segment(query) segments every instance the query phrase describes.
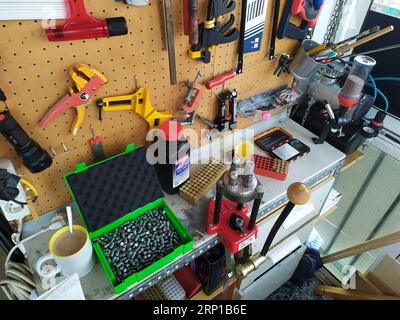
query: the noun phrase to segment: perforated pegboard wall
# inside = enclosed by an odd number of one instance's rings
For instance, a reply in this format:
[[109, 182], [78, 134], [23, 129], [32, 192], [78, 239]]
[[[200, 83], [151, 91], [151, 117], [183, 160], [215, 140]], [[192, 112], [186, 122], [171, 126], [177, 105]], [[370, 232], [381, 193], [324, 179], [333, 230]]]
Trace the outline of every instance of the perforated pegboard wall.
[[[156, 110], [164, 110], [175, 113], [186, 91], [186, 87], [181, 83], [174, 86], [170, 85], [167, 53], [164, 49], [164, 35], [162, 5], [161, 0], [151, 0], [151, 5], [141, 8], [129, 6], [112, 0], [85, 0], [86, 6], [93, 15], [100, 18], [123, 16], [128, 20], [129, 32], [127, 36], [68, 42], [48, 42], [41, 21], [0, 21], [0, 85], [8, 96], [8, 104], [14, 116], [29, 134], [45, 148], [53, 147], [61, 152], [61, 141], [73, 150], [69, 155], [56, 158], [52, 167], [41, 173], [33, 175], [25, 168], [5, 139], [0, 138], [0, 158], [6, 157], [12, 160], [18, 172], [38, 187], [40, 196], [36, 206], [39, 212], [44, 213], [71, 200], [63, 179], [63, 174], [72, 171], [76, 164], [85, 161], [90, 163], [94, 160], [88, 142], [91, 137], [89, 126], [93, 124], [97, 135], [104, 137], [104, 148], [108, 156], [122, 152], [126, 144], [133, 142], [138, 145], [144, 144], [147, 124], [143, 119], [129, 111], [103, 113], [103, 123], [98, 122], [98, 110], [94, 103], [86, 107], [86, 120], [76, 136], [72, 136], [69, 129], [76, 111], [72, 110], [61, 116], [46, 129], [39, 129], [37, 123], [44, 113], [64, 95], [70, 82], [68, 71], [70, 67], [79, 62], [86, 63], [102, 71], [109, 81], [98, 93], [97, 98], [113, 95], [131, 94], [135, 89], [134, 76], [138, 76], [138, 85], [149, 88], [152, 102]], [[237, 42], [214, 48], [212, 62], [207, 65], [187, 58], [188, 38], [183, 35], [181, 0], [172, 0], [173, 10], [178, 81], [193, 80], [197, 70], [201, 71], [204, 81], [235, 68], [237, 63]], [[269, 1], [267, 17], [261, 51], [246, 55], [243, 74], [228, 82], [224, 88], [236, 88], [240, 100], [290, 81], [289, 77], [277, 78], [271, 75], [277, 63], [265, 59], [269, 46], [273, 1]], [[217, 87], [203, 96], [199, 113], [209, 118], [214, 118], [216, 109], [216, 95], [222, 88]], [[287, 52], [292, 54], [299, 42], [289, 39], [278, 41], [277, 53]], [[200, 9], [199, 18], [204, 20], [208, 0], [199, 0]], [[234, 11], [237, 27], [240, 21], [241, 0]], [[250, 121], [239, 118], [239, 127], [247, 126]], [[205, 127], [199, 120], [194, 127], [198, 130]]]

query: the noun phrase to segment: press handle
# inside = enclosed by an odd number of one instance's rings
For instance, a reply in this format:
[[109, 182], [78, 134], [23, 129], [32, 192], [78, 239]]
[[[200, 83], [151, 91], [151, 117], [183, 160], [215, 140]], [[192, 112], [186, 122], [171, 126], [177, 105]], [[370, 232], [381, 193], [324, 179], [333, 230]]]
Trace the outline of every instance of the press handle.
[[289, 186], [287, 190], [287, 194], [289, 202], [285, 207], [273, 226], [266, 240], [261, 252], [261, 256], [266, 256], [273, 241], [280, 228], [284, 222], [296, 205], [303, 205], [309, 202], [311, 195], [311, 191], [304, 183], [296, 182]]

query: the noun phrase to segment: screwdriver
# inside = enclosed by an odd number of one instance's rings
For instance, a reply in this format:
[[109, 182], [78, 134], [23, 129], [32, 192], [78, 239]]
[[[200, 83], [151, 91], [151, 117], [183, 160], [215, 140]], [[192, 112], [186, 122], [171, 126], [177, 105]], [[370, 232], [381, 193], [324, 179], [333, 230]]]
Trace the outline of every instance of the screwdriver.
[[90, 125], [91, 130], [92, 134], [92, 137], [89, 142], [90, 142], [91, 148], [96, 162], [98, 162], [106, 159], [102, 143], [103, 139], [104, 138], [98, 137], [96, 136], [93, 125]]

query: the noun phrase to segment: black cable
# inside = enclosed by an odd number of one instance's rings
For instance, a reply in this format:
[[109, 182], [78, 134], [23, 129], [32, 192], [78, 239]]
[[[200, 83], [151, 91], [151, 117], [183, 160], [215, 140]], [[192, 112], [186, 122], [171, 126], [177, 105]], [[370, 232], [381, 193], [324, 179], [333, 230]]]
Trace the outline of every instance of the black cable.
[[[0, 212], [0, 246], [4, 251], [7, 255], [14, 246], [14, 243], [12, 242], [11, 237], [14, 232], [14, 231], [4, 216], [2, 212]], [[11, 256], [11, 260], [17, 262], [24, 262], [25, 258], [23, 254], [19, 248], [17, 248], [13, 253]]]
[[[5, 190], [1, 190], [1, 192], [9, 199], [3, 199], [1, 200], [7, 201], [11, 201], [19, 205], [24, 206], [28, 204], [25, 202], [21, 202], [17, 200], [16, 200], [14, 196], [9, 194], [7, 190], [3, 189]], [[18, 191], [19, 192], [18, 188], [14, 188]]]
[[270, 232], [262, 249], [261, 254], [264, 258], [267, 254], [274, 239], [280, 228], [284, 222], [291, 212], [295, 205], [294, 203], [290, 202], [285, 206], [285, 207], [280, 215], [274, 224]]

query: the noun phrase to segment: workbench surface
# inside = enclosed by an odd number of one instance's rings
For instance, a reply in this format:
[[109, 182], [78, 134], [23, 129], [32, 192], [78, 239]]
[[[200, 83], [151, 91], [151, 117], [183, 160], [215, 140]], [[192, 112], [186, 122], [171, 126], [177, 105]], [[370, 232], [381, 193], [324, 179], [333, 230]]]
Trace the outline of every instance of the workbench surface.
[[[280, 206], [287, 201], [286, 190], [291, 183], [301, 181], [312, 187], [325, 178], [340, 171], [345, 155], [328, 144], [316, 145], [310, 140], [316, 136], [284, 115], [280, 115], [273, 118], [268, 121], [255, 124], [251, 127], [256, 135], [272, 127], [279, 126], [310, 147], [310, 153], [292, 163], [289, 168], [289, 172], [286, 182], [258, 176], [259, 180], [266, 187], [259, 213], [259, 219], [275, 208]], [[196, 241], [192, 251], [176, 259], [159, 271], [140, 282], [133, 285], [122, 294], [116, 295], [108, 281], [99, 260], [90, 274], [80, 280], [86, 299], [130, 299], [135, 296], [181, 267], [189, 263], [210, 248], [216, 245], [219, 241], [216, 235], [211, 236], [205, 233], [205, 223], [207, 208], [207, 201], [205, 197], [194, 207], [176, 195], [165, 195], [165, 199]], [[45, 254], [48, 249], [48, 241], [54, 232], [48, 231], [26, 243], [27, 254], [29, 263], [34, 267], [38, 257]], [[265, 155], [257, 146], [254, 151], [258, 154]], [[62, 208], [52, 212], [52, 215], [64, 211]], [[64, 276], [58, 276], [57, 282], [62, 280]], [[207, 195], [212, 195], [213, 190]], [[50, 217], [44, 217], [44, 221]], [[38, 282], [40, 287], [40, 278]]]

